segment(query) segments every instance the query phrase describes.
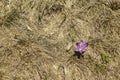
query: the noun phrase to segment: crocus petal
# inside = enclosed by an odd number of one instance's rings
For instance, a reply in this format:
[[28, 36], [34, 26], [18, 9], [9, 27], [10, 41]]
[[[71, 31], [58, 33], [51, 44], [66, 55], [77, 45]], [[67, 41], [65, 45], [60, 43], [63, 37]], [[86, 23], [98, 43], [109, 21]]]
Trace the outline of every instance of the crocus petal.
[[88, 43], [86, 43], [82, 46], [82, 50], [86, 49], [88, 45]]
[[86, 50], [87, 49], [83, 49], [78, 51], [81, 53], [84, 53]]
[[85, 49], [80, 51], [82, 52], [83, 53], [87, 50]]
[[77, 47], [80, 46], [78, 47], [82, 46], [83, 42], [82, 39], [80, 42], [76, 43]]
[[80, 49], [79, 53], [82, 54], [83, 53]]

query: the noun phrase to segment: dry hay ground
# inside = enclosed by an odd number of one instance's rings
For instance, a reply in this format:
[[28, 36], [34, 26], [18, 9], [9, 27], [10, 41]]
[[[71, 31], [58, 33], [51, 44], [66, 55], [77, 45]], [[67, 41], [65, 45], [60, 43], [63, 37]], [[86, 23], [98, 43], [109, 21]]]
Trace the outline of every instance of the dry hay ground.
[[[0, 0], [0, 80], [120, 80], [120, 30], [120, 0]], [[84, 57], [77, 58], [76, 56], [73, 56], [76, 42], [81, 40], [88, 41], [89, 45], [87, 52], [84, 55]]]

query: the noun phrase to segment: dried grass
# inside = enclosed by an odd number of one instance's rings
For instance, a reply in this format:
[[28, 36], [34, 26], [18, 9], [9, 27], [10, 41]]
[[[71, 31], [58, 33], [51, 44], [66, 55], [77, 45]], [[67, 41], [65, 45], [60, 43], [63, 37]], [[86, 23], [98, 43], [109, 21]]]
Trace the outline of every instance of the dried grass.
[[[120, 49], [120, 11], [119, 0], [18, 0], [20, 1], [14, 0], [1, 0], [0, 3], [0, 61], [0, 80], [119, 80], [120, 78], [120, 53], [119, 55]], [[73, 55], [74, 53], [75, 43], [81, 40], [88, 41], [89, 45], [88, 49], [84, 56], [79, 58]]]

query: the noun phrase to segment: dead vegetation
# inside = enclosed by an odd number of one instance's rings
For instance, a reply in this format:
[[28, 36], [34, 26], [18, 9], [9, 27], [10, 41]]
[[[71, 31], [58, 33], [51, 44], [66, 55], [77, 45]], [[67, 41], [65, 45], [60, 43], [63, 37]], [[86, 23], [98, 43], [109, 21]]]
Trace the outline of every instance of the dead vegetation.
[[[1, 0], [0, 3], [0, 80], [119, 80], [120, 78], [120, 53], [119, 55], [120, 49], [120, 9], [119, 0], [18, 0], [20, 1], [14, 0]], [[84, 55], [84, 57], [77, 58], [76, 56], [73, 56], [76, 42], [81, 41], [79, 40], [83, 40], [89, 43], [88, 51]]]

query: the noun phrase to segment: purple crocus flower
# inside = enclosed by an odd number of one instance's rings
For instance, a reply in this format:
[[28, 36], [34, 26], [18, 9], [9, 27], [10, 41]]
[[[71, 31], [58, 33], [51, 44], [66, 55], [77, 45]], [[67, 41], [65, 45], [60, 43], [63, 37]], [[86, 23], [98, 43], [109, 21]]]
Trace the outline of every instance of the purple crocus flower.
[[75, 50], [75, 52], [80, 54], [80, 55], [84, 53], [86, 51], [88, 44], [89, 43], [85, 43], [81, 40], [80, 42], [76, 43], [76, 47], [77, 46]]

